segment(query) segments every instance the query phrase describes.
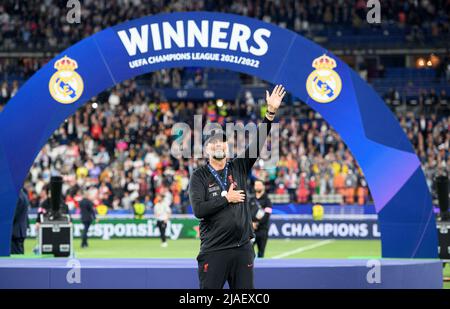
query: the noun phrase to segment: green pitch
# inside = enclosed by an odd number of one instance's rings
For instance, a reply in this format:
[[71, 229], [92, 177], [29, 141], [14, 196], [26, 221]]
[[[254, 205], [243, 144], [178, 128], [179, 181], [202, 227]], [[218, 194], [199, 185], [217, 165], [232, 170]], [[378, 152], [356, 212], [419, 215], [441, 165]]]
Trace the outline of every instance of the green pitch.
[[[114, 239], [108, 240], [90, 239], [88, 248], [81, 249], [81, 240], [75, 238], [74, 243], [75, 256], [78, 258], [195, 258], [198, 253], [200, 243], [199, 240], [187, 239], [183, 239], [172, 241], [168, 240], [168, 247], [162, 249], [159, 239]], [[279, 240], [271, 239], [268, 243], [266, 251], [266, 258], [381, 258], [381, 243], [377, 240]], [[25, 243], [25, 258], [35, 257], [32, 252], [35, 242], [33, 239], [28, 239]], [[450, 266], [447, 266], [444, 270], [444, 277], [450, 277]], [[450, 282], [444, 283], [444, 288], [450, 289]]]
[[[81, 240], [77, 239], [74, 240], [74, 247], [76, 258], [195, 258], [198, 253], [200, 244], [199, 240], [189, 239], [184, 239], [168, 241], [168, 248], [163, 248], [160, 246], [161, 242], [157, 239], [114, 239], [108, 240], [90, 239], [88, 248], [81, 248]], [[381, 246], [379, 241], [375, 240], [293, 240], [277, 240], [271, 239], [268, 243], [266, 250], [266, 258], [278, 257], [285, 258], [352, 258], [356, 257], [371, 258], [379, 258], [381, 255]], [[32, 249], [35, 244], [34, 240], [28, 239], [25, 243], [26, 258], [32, 256]]]

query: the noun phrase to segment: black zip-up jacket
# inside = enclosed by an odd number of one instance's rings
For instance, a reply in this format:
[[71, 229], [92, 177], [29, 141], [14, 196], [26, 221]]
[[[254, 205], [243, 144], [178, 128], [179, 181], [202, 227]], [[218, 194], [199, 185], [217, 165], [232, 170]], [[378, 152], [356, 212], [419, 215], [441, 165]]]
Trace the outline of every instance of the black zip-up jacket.
[[[262, 122], [266, 124], [267, 132], [262, 126], [258, 126], [258, 132], [257, 136], [246, 150], [244, 156], [239, 156], [231, 160], [228, 167], [227, 191], [232, 181], [235, 182], [235, 190], [244, 190], [246, 197], [244, 202], [240, 203], [228, 203], [227, 198], [221, 196], [222, 189], [206, 166], [199, 167], [192, 173], [189, 184], [189, 196], [193, 211], [195, 216], [200, 219], [200, 225], [201, 253], [231, 248], [239, 247], [247, 243], [254, 235], [252, 228], [252, 218], [246, 190], [246, 180], [264, 144], [265, 139], [258, 144], [261, 134], [266, 137], [269, 134], [271, 126], [271, 121], [266, 118]], [[249, 149], [253, 149], [252, 143], [256, 143], [257, 154], [251, 158]], [[219, 170], [218, 175], [223, 179], [224, 170]]]
[[95, 210], [93, 202], [86, 198], [84, 198], [80, 201], [79, 205], [81, 217], [81, 222], [87, 222], [92, 223], [96, 218]]

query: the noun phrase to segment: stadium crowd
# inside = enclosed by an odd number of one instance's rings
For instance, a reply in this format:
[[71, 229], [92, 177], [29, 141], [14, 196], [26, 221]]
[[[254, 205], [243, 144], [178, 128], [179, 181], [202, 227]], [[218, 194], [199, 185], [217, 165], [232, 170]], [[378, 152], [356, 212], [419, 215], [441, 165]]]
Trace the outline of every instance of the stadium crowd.
[[[170, 196], [175, 212], [184, 213], [188, 204], [187, 187], [190, 174], [204, 160], [191, 158], [174, 157], [171, 148], [177, 135], [172, 132], [173, 125], [178, 122], [188, 123], [192, 129], [194, 115], [202, 115], [204, 124], [208, 122], [245, 122], [258, 120], [264, 112], [258, 104], [226, 102], [220, 107], [213, 101], [195, 102], [165, 102], [158, 93], [139, 90], [133, 79], [103, 93], [79, 110], [58, 129], [39, 154], [30, 171], [25, 187], [30, 192], [32, 205], [37, 206], [46, 196], [46, 186], [52, 173], [64, 174], [65, 185], [64, 189], [69, 207], [75, 207], [82, 191], [87, 190], [97, 205], [102, 204], [112, 208], [132, 208], [136, 202], [152, 205], [161, 189]], [[252, 177], [264, 180], [270, 193], [289, 194], [290, 202], [305, 203], [311, 202], [312, 195], [341, 194], [345, 204], [364, 204], [370, 201], [370, 195], [362, 173], [353, 157], [337, 133], [314, 112], [308, 109], [301, 114], [280, 117], [280, 157], [276, 168], [265, 168], [263, 160], [259, 160], [253, 169]], [[418, 118], [412, 111], [398, 115], [401, 124], [420, 157], [430, 188], [437, 173], [450, 172], [449, 140], [450, 117], [447, 110], [445, 115], [433, 111], [427, 115], [423, 113]]]
[[[25, 48], [30, 49], [62, 49], [98, 31], [127, 20], [163, 12], [203, 10], [233, 13], [253, 17], [285, 27], [308, 36], [316, 29], [322, 29], [327, 25], [351, 26], [354, 31], [366, 26], [367, 9], [365, 0], [309, 0], [305, 1], [297, 0], [278, 1], [274, 0], [201, 0], [197, 1], [177, 0], [84, 0], [81, 4], [81, 22], [75, 28], [65, 21], [68, 10], [66, 0], [25, 1], [3, 0], [0, 6], [0, 41], [3, 49]], [[436, 38], [449, 34], [449, 2], [445, 0], [384, 0], [380, 1], [384, 24], [395, 25], [400, 29], [408, 28], [408, 35], [412, 41], [423, 41], [428, 34]]]
[[[161, 196], [160, 191], [171, 199], [175, 212], [185, 212], [188, 203], [187, 188], [189, 176], [203, 160], [177, 158], [171, 155], [171, 147], [176, 137], [172, 136], [172, 126], [178, 122], [186, 122], [192, 127], [194, 115], [202, 115], [205, 121], [224, 123], [255, 121], [265, 114], [255, 102], [226, 102], [220, 107], [214, 102], [168, 102], [155, 89], [169, 87], [178, 88], [201, 87], [207, 84], [207, 70], [197, 69], [192, 79], [185, 79], [185, 69], [160, 70], [144, 77], [147, 87], [142, 87], [137, 80], [127, 81], [101, 94], [67, 120], [54, 134], [36, 158], [25, 185], [34, 208], [47, 197], [46, 189], [51, 175], [58, 172], [64, 175], [66, 201], [70, 208], [77, 207], [83, 191], [88, 190], [96, 205], [104, 204], [108, 207], [130, 209], [137, 202], [151, 205]], [[450, 2], [446, 0], [381, 0], [383, 24], [377, 26], [365, 24], [367, 9], [365, 0], [283, 0], [201, 0], [197, 1], [175, 0], [83, 0], [81, 6], [81, 24], [72, 25], [66, 22], [67, 0], [20, 1], [4, 0], [0, 2], [0, 51], [59, 51], [98, 31], [127, 20], [163, 12], [202, 10], [233, 13], [257, 18], [298, 32], [312, 39], [324, 30], [351, 29], [350, 35], [359, 35], [361, 29], [391, 27], [404, 31], [407, 40], [419, 44], [431, 38], [444, 41], [450, 34], [449, 26]], [[280, 157], [276, 168], [268, 168], [261, 159], [254, 167], [252, 177], [264, 180], [269, 192], [288, 195], [291, 202], [310, 203], [314, 195], [338, 194], [343, 196], [343, 204], [366, 204], [371, 198], [364, 177], [352, 155], [335, 131], [310, 109], [304, 108], [300, 114], [288, 114], [280, 117]], [[420, 90], [416, 105], [405, 110], [393, 108], [421, 160], [428, 184], [432, 188], [435, 175], [450, 171], [449, 144], [450, 119], [448, 106], [439, 103], [448, 100], [448, 93]], [[0, 112], [8, 100], [15, 95], [22, 83], [52, 58], [47, 55], [40, 57], [0, 57]], [[436, 71], [436, 80], [450, 81], [450, 58], [447, 52]], [[382, 78], [384, 70], [382, 66], [371, 73], [362, 61], [354, 67], [371, 82], [374, 77]], [[396, 101], [407, 96], [407, 90], [391, 89], [385, 93], [379, 93], [388, 101]], [[409, 88], [419, 88], [414, 83]]]

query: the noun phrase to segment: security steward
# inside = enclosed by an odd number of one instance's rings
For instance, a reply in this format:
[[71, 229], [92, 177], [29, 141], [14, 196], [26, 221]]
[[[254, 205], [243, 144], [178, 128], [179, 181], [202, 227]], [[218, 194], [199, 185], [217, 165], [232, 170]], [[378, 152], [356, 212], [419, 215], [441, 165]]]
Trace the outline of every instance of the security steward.
[[83, 248], [87, 248], [88, 246], [88, 234], [89, 228], [94, 221], [96, 220], [95, 207], [94, 203], [89, 199], [89, 189], [84, 190], [83, 198], [79, 204], [80, 211], [81, 217], [81, 221], [82, 223], [84, 228], [82, 234], [82, 240], [81, 247]]
[[267, 111], [262, 124], [258, 126], [258, 133], [256, 139], [252, 141], [242, 154], [231, 160], [227, 160], [228, 146], [224, 133], [213, 134], [205, 143], [208, 160], [207, 164], [195, 170], [191, 176], [189, 186], [189, 196], [195, 217], [200, 218], [200, 237], [201, 241], [200, 252], [197, 258], [198, 264], [198, 272], [201, 289], [222, 289], [227, 280], [231, 289], [249, 289], [254, 288], [253, 275], [254, 250], [250, 240], [254, 237], [250, 207], [246, 198], [246, 180], [264, 144], [265, 138], [268, 134], [273, 120], [285, 94], [284, 86], [277, 85], [271, 94], [266, 90]]
[[250, 203], [251, 211], [252, 215], [253, 227], [255, 234], [255, 240], [254, 245], [256, 245], [258, 250], [258, 254], [256, 255], [260, 258], [263, 258], [268, 238], [269, 225], [269, 221], [272, 210], [272, 204], [266, 192], [264, 183], [260, 180], [256, 180], [254, 184], [255, 194], [255, 198], [252, 199]]

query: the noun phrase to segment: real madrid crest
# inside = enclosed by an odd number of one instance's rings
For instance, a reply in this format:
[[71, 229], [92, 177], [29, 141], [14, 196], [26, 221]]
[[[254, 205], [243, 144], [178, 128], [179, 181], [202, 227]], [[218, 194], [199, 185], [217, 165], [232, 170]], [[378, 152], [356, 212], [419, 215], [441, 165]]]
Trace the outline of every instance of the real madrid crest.
[[83, 92], [84, 86], [83, 81], [79, 74], [75, 70], [79, 67], [76, 61], [66, 56], [55, 62], [54, 67], [57, 71], [52, 76], [49, 82], [49, 90], [52, 97], [58, 102], [64, 104], [70, 104], [78, 100]]
[[311, 98], [317, 102], [322, 103], [328, 103], [334, 100], [338, 97], [340, 93], [342, 88], [342, 84], [340, 76], [333, 70], [337, 65], [335, 60], [329, 57], [324, 54], [313, 61], [312, 66], [316, 69], [308, 77], [306, 84], [306, 88], [308, 93]]

